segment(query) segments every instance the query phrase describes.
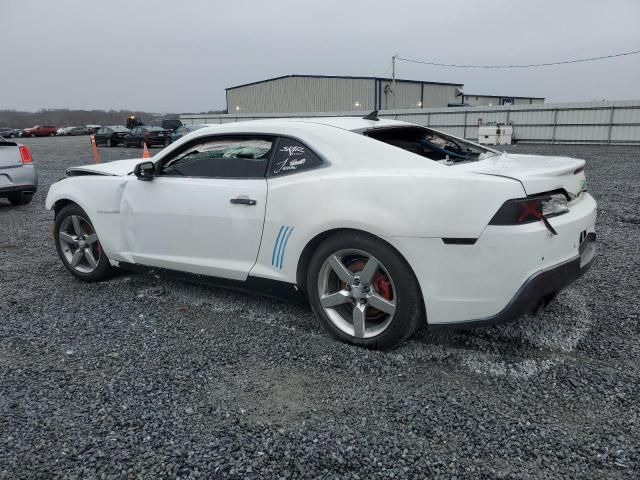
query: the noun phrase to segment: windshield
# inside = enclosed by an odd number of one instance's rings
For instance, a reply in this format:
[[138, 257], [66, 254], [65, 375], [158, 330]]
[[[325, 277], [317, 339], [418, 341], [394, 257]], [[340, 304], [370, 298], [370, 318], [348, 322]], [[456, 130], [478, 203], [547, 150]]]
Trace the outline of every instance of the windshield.
[[366, 130], [363, 134], [380, 141], [444, 164], [452, 164], [479, 160], [501, 153], [494, 150], [423, 127], [415, 126], [401, 126], [397, 127], [385, 127]]

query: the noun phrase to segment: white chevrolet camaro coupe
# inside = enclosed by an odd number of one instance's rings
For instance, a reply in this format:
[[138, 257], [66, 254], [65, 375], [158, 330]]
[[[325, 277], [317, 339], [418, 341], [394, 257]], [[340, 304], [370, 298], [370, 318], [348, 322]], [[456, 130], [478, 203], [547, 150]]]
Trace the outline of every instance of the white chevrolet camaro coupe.
[[513, 319], [545, 306], [560, 290], [578, 278], [590, 265], [595, 255], [596, 202], [586, 191], [584, 161], [570, 158], [507, 154], [414, 124], [380, 119], [373, 113], [363, 118], [273, 119], [212, 126], [190, 133], [148, 160], [133, 159], [67, 169], [68, 177], [50, 186], [45, 206], [55, 211], [54, 237], [58, 253], [67, 270], [84, 281], [103, 281], [119, 268], [151, 268], [182, 272], [232, 287], [259, 290], [269, 295], [306, 297], [319, 320], [338, 339], [357, 345], [381, 349], [393, 347], [411, 335], [423, 321], [431, 328], [480, 326]]

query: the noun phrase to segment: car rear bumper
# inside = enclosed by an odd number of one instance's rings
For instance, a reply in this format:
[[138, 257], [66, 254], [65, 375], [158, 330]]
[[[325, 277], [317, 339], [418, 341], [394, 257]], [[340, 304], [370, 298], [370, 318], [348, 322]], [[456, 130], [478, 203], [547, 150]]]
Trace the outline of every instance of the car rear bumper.
[[580, 246], [580, 254], [574, 258], [552, 267], [538, 272], [531, 276], [520, 288], [516, 294], [505, 308], [497, 314], [488, 317], [452, 323], [430, 325], [430, 328], [469, 328], [487, 326], [513, 321], [534, 310], [539, 306], [544, 306], [557, 295], [557, 293], [572, 283], [585, 273], [591, 267], [596, 255], [595, 243], [597, 234], [590, 232]]
[[144, 141], [146, 141], [148, 145], [160, 145], [164, 146], [165, 142], [169, 141], [170, 142], [171, 140], [169, 136], [165, 137], [154, 137], [148, 138]]
[[[581, 248], [591, 245], [588, 250], [595, 248], [596, 203], [590, 195], [584, 194], [581, 199], [571, 203], [570, 212], [548, 219], [558, 235], [552, 235], [542, 222], [511, 226], [488, 225], [477, 239], [459, 239], [396, 237], [387, 238], [391, 244], [401, 252], [411, 266], [418, 280], [423, 296], [429, 326], [451, 326], [502, 321], [504, 317], [514, 318], [523, 309], [519, 307], [537, 295], [537, 300], [559, 290], [575, 280], [573, 261], [580, 266]], [[544, 282], [549, 282], [549, 287], [539, 287]]]
[[0, 168], [0, 197], [4, 198], [10, 194], [21, 192], [34, 193], [37, 191], [38, 183], [38, 177], [35, 167], [32, 165], [25, 165], [9, 168]]

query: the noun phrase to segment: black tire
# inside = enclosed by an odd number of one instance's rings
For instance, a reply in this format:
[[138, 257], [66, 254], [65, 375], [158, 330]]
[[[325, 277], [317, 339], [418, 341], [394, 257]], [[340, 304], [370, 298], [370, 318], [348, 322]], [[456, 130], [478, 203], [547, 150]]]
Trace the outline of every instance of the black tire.
[[144, 148], [145, 144], [145, 141], [143, 140], [141, 140], [139, 146], [140, 148]]
[[[305, 288], [312, 308], [326, 330], [341, 341], [363, 347], [382, 350], [393, 348], [411, 336], [424, 319], [424, 308], [419, 285], [412, 270], [408, 264], [395, 249], [377, 237], [362, 232], [347, 231], [334, 234], [323, 242], [312, 255], [308, 268]], [[395, 311], [387, 327], [379, 334], [364, 339], [347, 333], [336, 326], [320, 303], [319, 276], [326, 261], [338, 251], [356, 250], [365, 252], [376, 259], [381, 263], [394, 287]], [[349, 308], [349, 305], [343, 305], [337, 308]]]
[[31, 135], [30, 133], [30, 137], [32, 138], [35, 138], [36, 136], [36, 135], [32, 133]]
[[51, 137], [55, 136], [55, 133], [50, 133], [49, 136]]
[[128, 148], [128, 146], [126, 140], [125, 141], [123, 137], [122, 142], [123, 149], [124, 148]]
[[[90, 222], [88, 215], [76, 204], [69, 204], [62, 209], [55, 218], [54, 229], [54, 238], [58, 254], [64, 266], [77, 278], [86, 282], [96, 282], [106, 280], [112, 277], [116, 273], [116, 268], [111, 265], [106, 254], [102, 250], [97, 263], [97, 265], [93, 271], [86, 273], [79, 271], [71, 265], [62, 249], [60, 238], [61, 228], [68, 217], [77, 216], [82, 217], [86, 224], [93, 228]], [[98, 238], [98, 246], [100, 246]]]
[[110, 148], [114, 146], [115, 146], [110, 136], [106, 140], [106, 146]]
[[167, 137], [164, 141], [164, 146], [165, 148], [171, 144], [171, 140], [168, 138]]
[[33, 194], [20, 192], [21, 193], [15, 193], [8, 195], [8, 199], [11, 204], [15, 206], [25, 205], [31, 202], [33, 198]]

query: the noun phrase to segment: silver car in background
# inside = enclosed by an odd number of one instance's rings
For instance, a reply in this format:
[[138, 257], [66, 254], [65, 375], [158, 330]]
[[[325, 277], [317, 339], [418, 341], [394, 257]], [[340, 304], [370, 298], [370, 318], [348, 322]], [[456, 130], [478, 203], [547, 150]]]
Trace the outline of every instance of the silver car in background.
[[23, 205], [29, 203], [37, 190], [38, 184], [38, 178], [36, 168], [33, 162], [32, 155], [28, 148], [23, 145], [9, 141], [0, 136], [0, 198], [7, 198], [12, 205]]

